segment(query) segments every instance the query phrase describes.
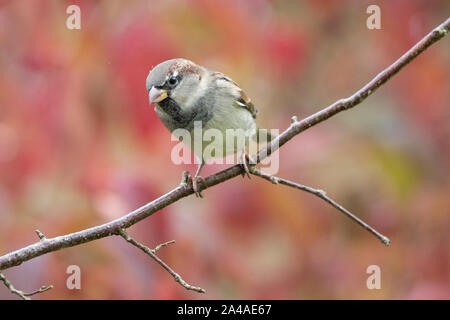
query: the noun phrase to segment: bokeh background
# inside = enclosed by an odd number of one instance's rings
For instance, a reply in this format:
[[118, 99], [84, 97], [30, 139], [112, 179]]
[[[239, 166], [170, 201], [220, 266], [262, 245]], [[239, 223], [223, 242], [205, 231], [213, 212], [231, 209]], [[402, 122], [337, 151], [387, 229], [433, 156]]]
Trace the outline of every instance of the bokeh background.
[[[195, 170], [195, 165], [174, 165], [170, 159], [171, 147], [176, 146], [148, 103], [145, 80], [151, 67], [168, 58], [183, 57], [229, 75], [243, 87], [260, 111], [259, 124], [264, 127], [286, 129], [293, 114], [302, 118], [356, 91], [450, 15], [449, 1], [275, 1], [197, 0], [171, 1], [48, 1], [0, 1], [0, 255], [38, 241], [35, 228], [49, 237], [70, 233], [113, 220], [169, 191], [179, 183], [182, 170]], [[45, 255], [3, 272], [16, 287], [29, 292], [50, 283], [56, 287], [35, 299], [312, 299], [383, 299], [450, 298], [450, 114], [449, 101], [450, 39], [443, 38], [357, 108], [341, 114], [301, 134], [281, 149], [279, 176], [326, 190], [329, 195], [393, 240], [388, 249], [367, 232], [321, 200], [307, 194], [255, 178], [248, 180], [237, 178], [205, 191], [203, 200], [189, 196], [128, 229], [131, 236], [151, 247], [174, 238], [177, 243], [160, 251], [159, 255], [189, 283], [208, 289], [205, 295], [187, 291], [147, 256], [116, 236]], [[382, 30], [366, 29], [366, 8], [372, 3], [381, 6]], [[77, 3], [81, 9], [81, 30], [66, 29], [66, 7]], [[66, 267], [77, 264], [81, 269], [81, 290], [66, 289]], [[381, 290], [367, 290], [367, 266], [378, 265], [381, 269]], [[0, 299], [16, 299], [4, 286], [0, 284]], [[211, 165], [204, 168], [204, 176], [227, 166]]]

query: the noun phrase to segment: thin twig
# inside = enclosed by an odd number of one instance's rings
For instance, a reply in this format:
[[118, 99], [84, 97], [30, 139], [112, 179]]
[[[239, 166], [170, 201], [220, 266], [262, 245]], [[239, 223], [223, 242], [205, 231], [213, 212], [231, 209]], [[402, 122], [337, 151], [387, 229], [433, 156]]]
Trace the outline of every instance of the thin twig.
[[40, 240], [45, 240], [46, 238], [45, 236], [40, 230], [36, 229], [35, 231], [38, 236]]
[[259, 170], [253, 167], [250, 168], [250, 173], [273, 183], [274, 184], [281, 184], [295, 188], [299, 189], [312, 194], [322, 199], [331, 205], [335, 208], [340, 211], [353, 220], [380, 239], [382, 243], [388, 246], [390, 245], [390, 241], [391, 240], [377, 231], [372, 227], [356, 216], [339, 204], [327, 196], [325, 191], [317, 189], [307, 186], [303, 185], [281, 178], [263, 173]]
[[[192, 186], [184, 180], [180, 185], [164, 195], [116, 220], [77, 232], [53, 238], [45, 239], [7, 254], [0, 257], [0, 270], [7, 269], [44, 254], [65, 248], [74, 246], [110, 236], [120, 234], [121, 230], [129, 227], [177, 201], [194, 193]], [[337, 101], [326, 108], [300, 121], [293, 117], [290, 127], [282, 133], [256, 155], [256, 159], [258, 163], [300, 133], [320, 123], [341, 112], [358, 105], [410, 62], [432, 45], [444, 37], [450, 29], [450, 17], [440, 25], [424, 37], [401, 57], [354, 94], [348, 98]], [[204, 183], [200, 185], [199, 192], [233, 178], [243, 173], [242, 165], [236, 165], [205, 178]]]
[[163, 247], [165, 247], [172, 244], [175, 244], [175, 240], [171, 240], [169, 241], [168, 241], [164, 243], [160, 244], [153, 249], [152, 250], [153, 253], [155, 253]]
[[0, 274], [0, 279], [9, 290], [12, 293], [17, 295], [23, 299], [26, 300], [31, 300], [30, 296], [44, 292], [53, 288], [53, 285], [47, 286], [43, 286], [38, 290], [35, 291], [31, 293], [26, 293], [20, 290], [16, 289], [6, 277], [1, 273]]
[[158, 246], [154, 249], [150, 249], [150, 248], [138, 242], [126, 233], [125, 229], [121, 229], [118, 234], [123, 237], [126, 241], [140, 249], [146, 253], [167, 271], [174, 277], [175, 281], [181, 284], [184, 288], [201, 293], [207, 292], [203, 288], [193, 286], [189, 284], [185, 281], [174, 271], [165, 263], [158, 257], [153, 253], [158, 250], [163, 246], [165, 246], [174, 242], [173, 240], [165, 243]]
[[51, 286], [43, 286], [38, 290], [35, 291], [31, 293], [24, 293], [24, 295], [28, 297], [37, 294], [44, 292], [53, 288], [53, 285], [49, 285]]

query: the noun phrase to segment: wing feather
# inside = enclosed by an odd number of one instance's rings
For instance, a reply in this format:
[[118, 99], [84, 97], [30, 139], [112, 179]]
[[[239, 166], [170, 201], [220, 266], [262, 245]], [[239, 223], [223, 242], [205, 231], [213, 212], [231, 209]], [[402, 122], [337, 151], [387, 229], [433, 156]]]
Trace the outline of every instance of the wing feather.
[[239, 95], [235, 101], [235, 106], [240, 108], [244, 108], [250, 112], [253, 118], [256, 118], [258, 112], [254, 105], [244, 91], [231, 79], [223, 74], [219, 72], [213, 72], [213, 76], [215, 77], [216, 81], [224, 81], [235, 87]]

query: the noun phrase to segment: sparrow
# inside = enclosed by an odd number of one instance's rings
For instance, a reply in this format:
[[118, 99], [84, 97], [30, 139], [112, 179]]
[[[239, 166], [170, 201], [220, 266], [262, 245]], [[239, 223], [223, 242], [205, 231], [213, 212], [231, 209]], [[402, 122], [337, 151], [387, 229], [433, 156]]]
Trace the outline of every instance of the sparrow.
[[[239, 161], [248, 177], [250, 177], [247, 164], [249, 156], [245, 152], [245, 148], [250, 139], [257, 141], [259, 129], [255, 122], [257, 111], [251, 101], [242, 89], [230, 78], [219, 72], [208, 69], [189, 60], [178, 58], [165, 61], [157, 65], [150, 71], [146, 81], [146, 86], [149, 96], [149, 103], [155, 105], [155, 111], [166, 128], [171, 132], [177, 129], [184, 129], [190, 132], [191, 142], [187, 144], [194, 152], [199, 164], [192, 182], [194, 193], [199, 197], [203, 197], [199, 189], [199, 184], [203, 179], [199, 174], [207, 159], [204, 153], [206, 147], [216, 144], [221, 146], [223, 151], [219, 156], [224, 156], [237, 153], [241, 149], [242, 155]], [[202, 141], [195, 139], [194, 129], [196, 124], [200, 124], [203, 133], [210, 129], [219, 130], [225, 139], [227, 129], [236, 129], [244, 145], [240, 146], [236, 143], [228, 144], [224, 141], [207, 141], [203, 135], [199, 136]], [[197, 143], [201, 143], [201, 148], [192, 147]], [[271, 139], [270, 134], [266, 131], [267, 136]]]

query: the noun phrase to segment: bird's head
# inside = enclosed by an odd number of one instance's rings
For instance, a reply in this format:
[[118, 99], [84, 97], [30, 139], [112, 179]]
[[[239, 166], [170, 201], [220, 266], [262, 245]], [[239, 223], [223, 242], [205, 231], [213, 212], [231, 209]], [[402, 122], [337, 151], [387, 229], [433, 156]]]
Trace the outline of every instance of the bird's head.
[[191, 61], [179, 58], [165, 61], [159, 64], [150, 71], [146, 81], [146, 88], [149, 94], [149, 103], [158, 105], [164, 101], [170, 99], [182, 108], [187, 107], [199, 88], [203, 73], [203, 69]]

